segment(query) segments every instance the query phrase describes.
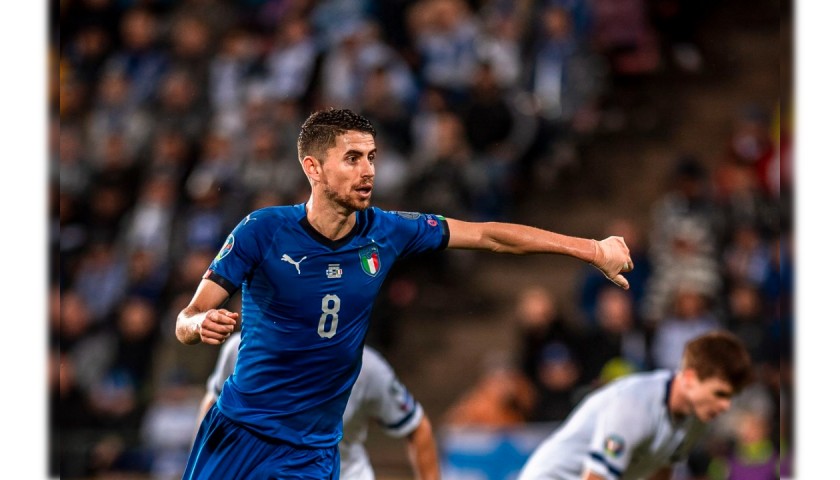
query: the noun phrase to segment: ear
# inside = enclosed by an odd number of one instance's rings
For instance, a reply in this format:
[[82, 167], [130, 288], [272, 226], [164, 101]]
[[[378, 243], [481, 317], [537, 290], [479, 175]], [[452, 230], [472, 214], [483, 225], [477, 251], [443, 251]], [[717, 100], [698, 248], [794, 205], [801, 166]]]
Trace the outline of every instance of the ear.
[[310, 156], [306, 156], [302, 161], [302, 167], [306, 175], [311, 179], [316, 180], [319, 178], [321, 171], [321, 166], [319, 161], [314, 157]]
[[695, 385], [699, 382], [699, 378], [695, 369], [691, 368], [687, 368], [682, 371], [685, 382], [690, 385]]

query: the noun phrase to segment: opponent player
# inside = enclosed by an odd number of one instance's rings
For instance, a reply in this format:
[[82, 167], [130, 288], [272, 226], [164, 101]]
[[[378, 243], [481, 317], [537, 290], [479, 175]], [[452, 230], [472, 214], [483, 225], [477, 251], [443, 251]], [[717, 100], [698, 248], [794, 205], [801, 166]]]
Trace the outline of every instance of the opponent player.
[[374, 182], [375, 130], [368, 120], [348, 110], [329, 109], [315, 112], [303, 123], [298, 140], [298, 158], [312, 188], [307, 203], [264, 208], [248, 214], [234, 229], [198, 285], [193, 298], [177, 317], [175, 337], [184, 344], [220, 344], [232, 333], [240, 315], [220, 307], [240, 288], [242, 293], [241, 344], [235, 371], [201, 424], [183, 476], [189, 479], [223, 478], [227, 480], [262, 478], [335, 479], [339, 473], [338, 445], [342, 434], [342, 415], [361, 366], [363, 345], [374, 300], [389, 270], [400, 258], [442, 248], [474, 249], [513, 254], [558, 254], [589, 262], [622, 288], [630, 288], [622, 273], [633, 269], [630, 253], [621, 237], [610, 237], [600, 241], [563, 235], [524, 225], [494, 222], [480, 223], [461, 221], [423, 213], [387, 212], [370, 205]]
[[[372, 419], [391, 437], [406, 439], [407, 452], [416, 480], [435, 480], [441, 478], [436, 444], [431, 424], [421, 405], [400, 381], [387, 361], [372, 347], [364, 346], [362, 367], [358, 378], [353, 386], [343, 417], [343, 438], [339, 444], [341, 480], [373, 480], [375, 475], [363, 442], [367, 440], [368, 426]], [[214, 369], [207, 381], [207, 390], [200, 404], [199, 423], [211, 406], [216, 401], [226, 379], [233, 373], [241, 337], [240, 332], [235, 332], [227, 339], [222, 347]]]
[[670, 480], [673, 464], [685, 460], [690, 450], [703, 433], [707, 422], [728, 410], [732, 399], [752, 378], [751, 362], [745, 347], [737, 337], [727, 331], [715, 331], [693, 339], [685, 346], [680, 370], [673, 372], [666, 370], [629, 374], [590, 393], [555, 432], [539, 445], [523, 467], [518, 480], [617, 480]]

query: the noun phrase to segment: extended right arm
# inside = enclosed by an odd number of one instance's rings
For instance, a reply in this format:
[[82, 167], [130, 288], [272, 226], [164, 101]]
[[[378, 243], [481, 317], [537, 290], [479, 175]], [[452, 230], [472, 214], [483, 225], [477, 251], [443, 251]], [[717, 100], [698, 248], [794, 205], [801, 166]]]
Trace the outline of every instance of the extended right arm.
[[201, 342], [213, 345], [220, 345], [233, 332], [240, 314], [217, 308], [228, 299], [229, 295], [226, 290], [211, 280], [202, 279], [190, 303], [179, 313], [176, 323], [176, 337], [182, 344], [191, 345]]
[[468, 222], [447, 218], [450, 234], [447, 248], [484, 250], [493, 252], [519, 255], [532, 254], [556, 254], [568, 256], [587, 262], [599, 269], [611, 281], [625, 290], [629, 289], [629, 283], [622, 274], [630, 271], [634, 268], [629, 250], [622, 237], [612, 236], [600, 241], [566, 235], [520, 224], [497, 222]]

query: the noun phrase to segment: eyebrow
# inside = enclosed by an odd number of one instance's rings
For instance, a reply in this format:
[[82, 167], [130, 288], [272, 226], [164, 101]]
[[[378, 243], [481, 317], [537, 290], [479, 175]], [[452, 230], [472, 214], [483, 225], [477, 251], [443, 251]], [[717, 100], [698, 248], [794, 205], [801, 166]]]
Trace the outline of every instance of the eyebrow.
[[[345, 156], [353, 154], [360, 156], [364, 155], [364, 152], [354, 149], [349, 150], [344, 153]], [[372, 148], [374, 149], [370, 150], [369, 154], [373, 153], [377, 153], [377, 148]]]

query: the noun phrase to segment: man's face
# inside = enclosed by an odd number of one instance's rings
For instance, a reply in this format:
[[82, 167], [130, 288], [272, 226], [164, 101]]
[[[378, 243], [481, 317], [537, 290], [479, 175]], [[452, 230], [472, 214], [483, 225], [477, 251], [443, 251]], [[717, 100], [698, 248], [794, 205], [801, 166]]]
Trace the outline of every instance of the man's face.
[[708, 422], [712, 420], [729, 409], [734, 391], [733, 387], [727, 382], [717, 377], [711, 377], [701, 381], [695, 377], [688, 391], [688, 394], [695, 416], [704, 422]]
[[376, 149], [374, 138], [368, 133], [351, 131], [336, 138], [336, 145], [328, 150], [322, 163], [322, 171], [320, 181], [320, 185], [326, 198], [337, 205], [349, 211], [362, 210], [370, 206], [375, 173], [374, 164]]

